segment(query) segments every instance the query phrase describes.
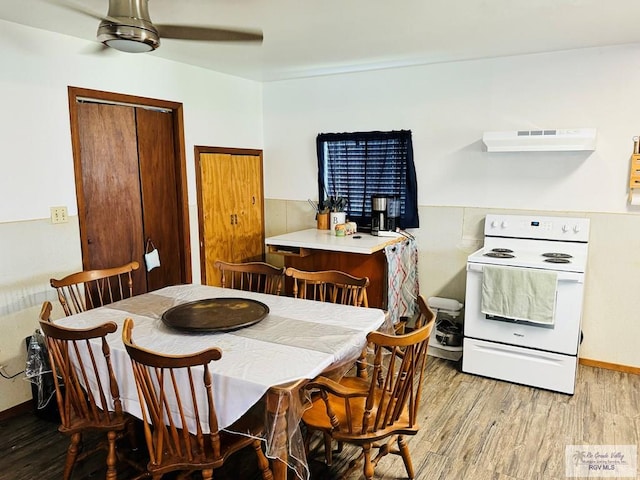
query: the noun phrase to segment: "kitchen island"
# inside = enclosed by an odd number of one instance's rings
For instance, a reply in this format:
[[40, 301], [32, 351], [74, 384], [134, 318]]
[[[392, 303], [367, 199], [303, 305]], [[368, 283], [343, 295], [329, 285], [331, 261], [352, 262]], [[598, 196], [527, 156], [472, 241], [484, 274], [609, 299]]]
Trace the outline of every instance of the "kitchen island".
[[[401, 243], [406, 238], [401, 235], [394, 237], [384, 237], [374, 236], [367, 233], [359, 233], [340, 237], [330, 230], [320, 230], [313, 228], [266, 238], [267, 253], [272, 254], [283, 255], [285, 266], [309, 271], [330, 270], [340, 270], [359, 277], [369, 277], [370, 285], [367, 289], [369, 307], [388, 309], [388, 265], [386, 247]], [[292, 287], [288, 283], [287, 290]]]

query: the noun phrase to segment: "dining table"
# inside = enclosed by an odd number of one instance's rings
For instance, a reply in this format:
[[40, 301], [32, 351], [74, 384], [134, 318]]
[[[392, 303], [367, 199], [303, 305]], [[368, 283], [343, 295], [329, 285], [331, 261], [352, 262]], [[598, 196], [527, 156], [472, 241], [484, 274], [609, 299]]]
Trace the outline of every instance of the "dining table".
[[[346, 372], [362, 354], [368, 333], [375, 330], [388, 330], [392, 326], [384, 310], [359, 307], [196, 284], [187, 284], [166, 287], [54, 321], [69, 328], [85, 328], [113, 320], [118, 326], [118, 331], [107, 336], [114, 372], [118, 381], [123, 409], [142, 420], [142, 408], [133, 376], [130, 361], [121, 338], [121, 329], [126, 317], [134, 321], [133, 338], [137, 345], [163, 354], [184, 355], [215, 347], [222, 349], [222, 358], [210, 364], [219, 429], [232, 431], [232, 424], [259, 402], [264, 406], [266, 455], [270, 458], [275, 480], [285, 480], [290, 469], [302, 480], [307, 480], [310, 475], [300, 428], [300, 421], [306, 402], [303, 386], [306, 382], [325, 372]], [[188, 305], [212, 299], [243, 299], [261, 307], [264, 311], [254, 321], [219, 329], [200, 324], [193, 328], [170, 321], [170, 314]]]

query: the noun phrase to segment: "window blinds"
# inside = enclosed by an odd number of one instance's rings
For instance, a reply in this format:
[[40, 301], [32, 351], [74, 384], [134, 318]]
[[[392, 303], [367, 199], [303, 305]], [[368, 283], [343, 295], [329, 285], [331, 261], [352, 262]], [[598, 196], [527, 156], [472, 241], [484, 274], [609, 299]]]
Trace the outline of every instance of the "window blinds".
[[401, 207], [401, 227], [417, 227], [417, 218], [416, 199], [411, 197], [417, 192], [410, 131], [397, 131], [395, 132], [374, 132], [331, 134], [319, 134], [317, 141], [319, 168], [319, 184], [321, 201], [329, 196], [341, 196], [348, 199], [347, 209], [348, 217], [362, 225], [370, 224], [372, 195], [394, 196], [400, 199]]

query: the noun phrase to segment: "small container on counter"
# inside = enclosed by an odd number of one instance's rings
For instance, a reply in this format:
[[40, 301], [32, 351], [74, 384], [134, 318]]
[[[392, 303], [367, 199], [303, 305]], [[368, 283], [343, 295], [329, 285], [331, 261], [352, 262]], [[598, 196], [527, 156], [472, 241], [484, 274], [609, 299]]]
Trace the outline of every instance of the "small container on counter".
[[328, 212], [326, 213], [318, 213], [316, 218], [317, 222], [317, 229], [322, 230], [328, 230], [330, 229], [329, 225], [330, 217], [329, 219], [329, 214]]
[[345, 222], [347, 223], [337, 224], [334, 229], [337, 237], [338, 236], [354, 235], [357, 231], [357, 224], [354, 222]]

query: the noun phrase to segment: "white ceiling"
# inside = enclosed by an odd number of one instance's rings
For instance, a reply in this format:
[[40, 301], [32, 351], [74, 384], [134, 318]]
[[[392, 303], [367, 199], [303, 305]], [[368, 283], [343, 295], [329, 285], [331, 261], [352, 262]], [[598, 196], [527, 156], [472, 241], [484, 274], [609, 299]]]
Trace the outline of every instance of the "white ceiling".
[[[159, 24], [176, 24], [261, 29], [265, 35], [263, 44], [233, 44], [164, 40], [159, 49], [152, 53], [133, 55], [154, 55], [253, 80], [266, 81], [352, 71], [612, 45], [640, 42], [640, 1], [634, 0], [313, 0], [149, 0], [149, 8], [152, 21]], [[52, 0], [1, 0], [0, 18], [6, 20], [94, 41], [98, 20], [54, 5]], [[83, 6], [100, 14], [107, 14], [107, 0], [82, 0]], [[113, 51], [110, 55], [132, 55]]]

